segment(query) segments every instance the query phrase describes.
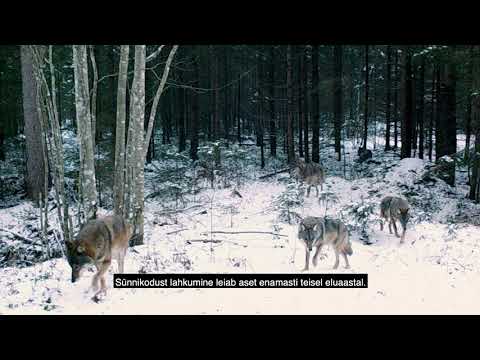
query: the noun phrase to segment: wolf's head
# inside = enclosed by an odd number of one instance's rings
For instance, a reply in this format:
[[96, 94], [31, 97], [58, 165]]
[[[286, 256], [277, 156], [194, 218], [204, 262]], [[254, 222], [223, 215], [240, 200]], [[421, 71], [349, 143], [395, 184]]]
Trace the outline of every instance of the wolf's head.
[[410, 217], [409, 210], [408, 208], [404, 209], [400, 209], [399, 212], [399, 220], [404, 231], [405, 231]]
[[312, 251], [312, 249], [321, 234], [320, 224], [316, 224], [312, 226], [306, 224], [302, 221], [299, 226], [299, 228], [298, 237], [305, 242], [305, 246], [307, 247], [308, 251]]
[[82, 271], [85, 265], [91, 262], [91, 258], [86, 255], [85, 250], [86, 250], [83, 244], [79, 241], [66, 241], [67, 253], [67, 259], [72, 271], [71, 277], [72, 283], [76, 282], [80, 277]]

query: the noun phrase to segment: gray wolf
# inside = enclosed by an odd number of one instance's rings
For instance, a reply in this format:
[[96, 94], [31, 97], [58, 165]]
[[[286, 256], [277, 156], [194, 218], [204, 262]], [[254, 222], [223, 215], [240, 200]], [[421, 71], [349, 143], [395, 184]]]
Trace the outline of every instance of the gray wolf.
[[348, 260], [347, 255], [351, 256], [353, 252], [348, 236], [348, 231], [344, 223], [337, 219], [332, 219], [321, 217], [307, 217], [300, 222], [298, 230], [298, 238], [302, 241], [305, 246], [306, 250], [305, 267], [302, 271], [309, 270], [309, 263], [310, 253], [315, 246], [317, 249], [312, 262], [315, 267], [317, 264], [317, 260], [323, 245], [331, 245], [335, 251], [336, 259], [333, 269], [337, 269], [339, 264], [339, 253], [345, 258], [346, 268], [350, 267]]
[[[389, 221], [389, 227], [390, 235], [392, 232], [391, 227], [393, 223], [394, 232], [397, 237], [399, 237], [396, 225], [396, 220], [399, 220], [403, 230], [401, 237], [400, 243], [404, 242], [405, 235], [407, 224], [409, 220], [409, 206], [408, 202], [404, 199], [398, 197], [388, 196], [383, 198], [380, 205], [380, 216], [388, 221]], [[383, 232], [383, 220], [380, 224], [381, 229]]]
[[365, 149], [362, 147], [361, 146], [358, 150], [357, 154], [358, 156], [358, 162], [362, 163], [363, 162], [367, 160], [372, 158], [372, 154], [371, 150]]
[[124, 259], [129, 245], [129, 241], [133, 233], [133, 226], [125, 221], [121, 216], [113, 215], [97, 219], [91, 220], [84, 225], [73, 241], [67, 241], [67, 259], [72, 269], [71, 280], [74, 283], [79, 279], [86, 264], [93, 263], [97, 269], [97, 273], [93, 276], [92, 287], [93, 291], [97, 291], [99, 279], [101, 283], [101, 289], [94, 295], [94, 299], [98, 299], [98, 295], [102, 294], [106, 294], [106, 284], [104, 276], [110, 267], [113, 258], [117, 261], [120, 273], [124, 273]]
[[313, 162], [305, 163], [304, 159], [297, 158], [295, 164], [295, 173], [298, 178], [303, 182], [308, 183], [307, 193], [307, 197], [309, 196], [311, 187], [314, 186], [318, 197], [319, 195], [318, 185], [320, 185], [323, 192], [323, 184], [325, 181], [325, 172], [323, 168], [318, 164]]

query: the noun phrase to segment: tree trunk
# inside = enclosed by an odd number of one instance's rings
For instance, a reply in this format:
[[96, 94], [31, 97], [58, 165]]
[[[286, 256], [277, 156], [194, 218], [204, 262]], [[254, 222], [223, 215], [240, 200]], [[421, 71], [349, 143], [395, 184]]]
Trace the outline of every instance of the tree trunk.
[[343, 87], [342, 82], [343, 64], [342, 60], [343, 54], [343, 49], [341, 45], [335, 45], [334, 48], [334, 112], [334, 125], [335, 147], [335, 151], [337, 155], [337, 160], [341, 162], [341, 132], [343, 120]]
[[302, 46], [297, 46], [297, 54], [296, 56], [299, 66], [298, 65], [299, 71], [297, 84], [298, 102], [298, 132], [299, 152], [299, 156], [303, 158], [304, 156], [303, 133], [304, 135], [304, 108], [303, 103], [305, 98], [305, 94], [306, 93], [302, 92], [303, 88], [302, 84], [304, 76], [304, 65], [303, 56], [304, 50]]
[[398, 149], [398, 118], [399, 113], [398, 109], [399, 91], [399, 85], [398, 77], [399, 79], [398, 62], [398, 49], [395, 49], [395, 53], [394, 76], [394, 80], [395, 78], [394, 85], [394, 150]]
[[390, 151], [390, 136], [391, 114], [390, 110], [391, 108], [391, 55], [392, 51], [391, 49], [391, 45], [387, 45], [387, 51], [386, 49], [387, 54], [386, 75], [385, 77], [386, 81], [386, 90], [385, 88], [386, 94], [386, 123], [385, 144], [385, 151]]
[[417, 97], [418, 101], [417, 112], [417, 117], [419, 137], [419, 158], [422, 159], [424, 158], [424, 97], [425, 87], [424, 83], [425, 71], [425, 59], [423, 55], [420, 55], [420, 61], [418, 81], [418, 90]]
[[276, 157], [277, 146], [276, 127], [275, 100], [274, 102], [275, 94], [275, 50], [274, 46], [270, 46], [270, 61], [269, 82], [270, 88], [269, 92], [270, 98], [269, 102], [270, 122], [270, 130], [269, 128], [270, 136], [270, 154], [272, 157]]
[[[472, 161], [472, 174], [470, 184], [470, 189], [469, 198], [480, 204], [480, 93], [477, 91], [471, 96], [472, 106], [472, 126], [475, 136], [475, 149]], [[473, 72], [473, 82], [472, 80], [473, 89], [480, 89], [480, 62], [478, 57], [479, 55], [480, 46], [475, 45], [473, 50], [476, 54], [476, 57], [472, 57], [472, 60], [474, 60], [472, 72]]]
[[124, 216], [128, 215], [124, 212], [125, 182], [125, 137], [126, 115], [126, 90], [129, 55], [129, 45], [121, 45], [118, 82], [117, 100], [116, 123], [115, 152], [115, 165], [114, 188], [114, 213], [117, 215]]
[[86, 220], [96, 218], [97, 206], [97, 195], [95, 175], [94, 156], [92, 133], [90, 106], [90, 101], [88, 85], [88, 74], [87, 51], [86, 45], [73, 45], [73, 61], [75, 84], [75, 97], [77, 120], [78, 138], [80, 146], [81, 174], [82, 193], [83, 197], [82, 201], [85, 211]]
[[402, 115], [401, 138], [402, 143], [401, 152], [401, 158], [411, 158], [412, 126], [413, 121], [412, 100], [412, 57], [410, 47], [405, 47], [402, 52], [402, 64], [403, 68], [402, 75], [402, 92], [403, 96], [402, 103]]
[[[26, 144], [27, 162], [26, 185], [27, 195], [36, 205], [40, 199], [44, 199], [46, 194], [44, 192], [46, 175], [45, 177], [46, 167], [43, 155], [43, 147], [40, 115], [37, 110], [36, 100], [39, 86], [36, 81], [33, 66], [34, 67], [32, 49], [27, 45], [20, 46], [21, 52], [22, 85], [23, 99], [24, 131]], [[0, 153], [2, 149], [2, 137], [3, 125], [0, 129]]]
[[364, 75], [365, 79], [365, 90], [364, 113], [364, 124], [363, 145], [363, 149], [367, 149], [368, 131], [368, 113], [369, 91], [369, 47], [367, 44], [365, 47], [365, 71]]
[[[453, 57], [453, 51], [449, 48], [446, 61], [439, 66], [440, 72], [440, 78], [438, 98], [439, 125], [436, 129], [436, 161], [443, 156], [447, 155], [451, 157], [456, 151], [456, 96], [455, 92], [456, 86], [456, 69]], [[445, 172], [444, 179], [451, 186], [455, 186], [455, 158], [452, 158], [453, 161], [447, 161], [448, 168]]]
[[306, 46], [303, 53], [303, 58], [302, 60], [304, 64], [303, 81], [302, 80], [303, 86], [302, 91], [303, 89], [304, 102], [303, 100], [304, 110], [303, 112], [304, 116], [304, 154], [305, 162], [310, 162], [309, 153], [309, 118], [310, 114], [309, 109], [309, 100], [310, 102], [309, 96], [310, 92], [309, 79], [308, 54], [309, 50]]
[[[198, 125], [200, 122], [199, 101], [199, 97], [197, 91], [194, 91], [192, 95], [192, 121], [190, 135], [190, 158], [194, 161], [198, 160], [198, 154], [197, 156], [198, 148]], [[196, 53], [193, 60], [194, 74], [194, 87], [198, 88], [200, 84], [199, 60]]]
[[292, 60], [292, 46], [288, 44], [287, 49], [287, 80], [286, 84], [287, 88], [287, 141], [287, 155], [288, 163], [291, 164], [293, 163], [295, 158], [294, 154], [293, 131], [293, 83], [292, 79], [293, 75]]
[[473, 46], [470, 46], [469, 51], [469, 57], [467, 67], [467, 88], [468, 94], [467, 99], [467, 103], [465, 115], [465, 137], [466, 135], [465, 144], [465, 153], [464, 157], [467, 161], [469, 157], [470, 140], [472, 129], [471, 125], [472, 113], [472, 93], [475, 91], [472, 85], [473, 81], [473, 63], [474, 59], [473, 54]]
[[319, 143], [319, 125], [320, 121], [319, 106], [319, 75], [318, 71], [319, 53], [319, 46], [315, 44], [312, 48], [312, 155], [312, 161], [318, 163], [320, 162]]

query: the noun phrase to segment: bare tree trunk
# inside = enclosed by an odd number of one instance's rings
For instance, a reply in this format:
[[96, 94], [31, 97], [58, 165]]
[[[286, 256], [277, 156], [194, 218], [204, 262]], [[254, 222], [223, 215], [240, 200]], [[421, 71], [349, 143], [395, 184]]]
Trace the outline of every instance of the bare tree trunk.
[[92, 133], [89, 92], [88, 87], [87, 45], [73, 45], [73, 61], [75, 84], [75, 96], [77, 120], [78, 138], [80, 146], [80, 156], [83, 163], [81, 167], [81, 175], [82, 193], [83, 197], [82, 201], [85, 211], [86, 219], [96, 218], [97, 206], [97, 195], [95, 175], [94, 156]]
[[402, 144], [401, 151], [401, 159], [411, 157], [412, 131], [413, 116], [412, 105], [412, 57], [410, 48], [407, 46], [403, 49], [402, 58], [402, 63], [403, 67], [402, 76], [402, 92], [403, 96], [402, 105], [402, 115], [401, 140]]
[[386, 116], [386, 123], [385, 146], [385, 151], [390, 151], [390, 136], [391, 114], [391, 110], [390, 112], [391, 106], [391, 55], [392, 51], [391, 49], [391, 45], [387, 45], [387, 59], [386, 74], [385, 78], [386, 78]]
[[368, 131], [368, 113], [369, 91], [369, 47], [367, 44], [365, 47], [365, 90], [364, 113], [364, 124], [363, 149], [367, 149]]
[[287, 47], [287, 101], [288, 110], [287, 111], [287, 156], [289, 164], [293, 163], [294, 159], [294, 154], [293, 131], [293, 95], [292, 72], [292, 48], [290, 44]]
[[334, 104], [334, 124], [335, 146], [335, 151], [337, 155], [337, 160], [341, 162], [341, 131], [343, 120], [343, 87], [342, 83], [343, 63], [342, 59], [343, 55], [343, 49], [341, 45], [335, 45], [334, 48]]
[[319, 163], [320, 159], [319, 146], [319, 125], [320, 121], [319, 106], [319, 81], [318, 66], [319, 56], [318, 52], [319, 48], [317, 44], [312, 47], [312, 113], [312, 152], [311, 157], [313, 162]]
[[[475, 149], [472, 161], [472, 174], [470, 184], [470, 189], [469, 198], [480, 204], [480, 94], [477, 90], [471, 97], [472, 105], [472, 126], [475, 136]], [[473, 89], [480, 89], [480, 62], [478, 57], [480, 48], [477, 44], [473, 49], [477, 56], [471, 58], [474, 59], [473, 69]]]
[[37, 110], [36, 101], [37, 97], [38, 87], [34, 72], [34, 67], [32, 50], [29, 45], [23, 45], [20, 47], [21, 57], [22, 81], [24, 124], [24, 131], [26, 143], [27, 161], [26, 186], [27, 196], [36, 203], [41, 199], [45, 198], [44, 190], [45, 188], [45, 182], [46, 164], [42, 155], [43, 153], [41, 125], [40, 115]]
[[129, 54], [129, 45], [122, 45], [121, 47], [119, 67], [118, 87], [117, 98], [117, 112], [115, 146], [115, 165], [114, 188], [114, 213], [118, 215], [124, 216], [128, 215], [124, 213], [125, 197], [125, 137], [126, 115], [126, 90]]

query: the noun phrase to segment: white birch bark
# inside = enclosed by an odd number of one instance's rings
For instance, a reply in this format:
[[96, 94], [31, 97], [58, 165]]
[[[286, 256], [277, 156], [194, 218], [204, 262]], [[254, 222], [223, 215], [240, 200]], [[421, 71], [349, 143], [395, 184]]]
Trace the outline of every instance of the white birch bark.
[[92, 133], [89, 92], [88, 89], [88, 76], [87, 45], [73, 45], [73, 61], [75, 85], [75, 95], [78, 135], [80, 147], [80, 155], [83, 162], [83, 166], [81, 166], [81, 180], [83, 196], [83, 202], [86, 218], [91, 219], [96, 217], [97, 205], [97, 196], [94, 161], [94, 154]]
[[117, 97], [116, 137], [115, 152], [115, 165], [114, 188], [114, 210], [115, 214], [124, 216], [128, 215], [124, 211], [125, 183], [125, 136], [126, 114], [126, 92], [129, 52], [129, 45], [122, 45], [121, 50], [119, 66], [119, 73]]

